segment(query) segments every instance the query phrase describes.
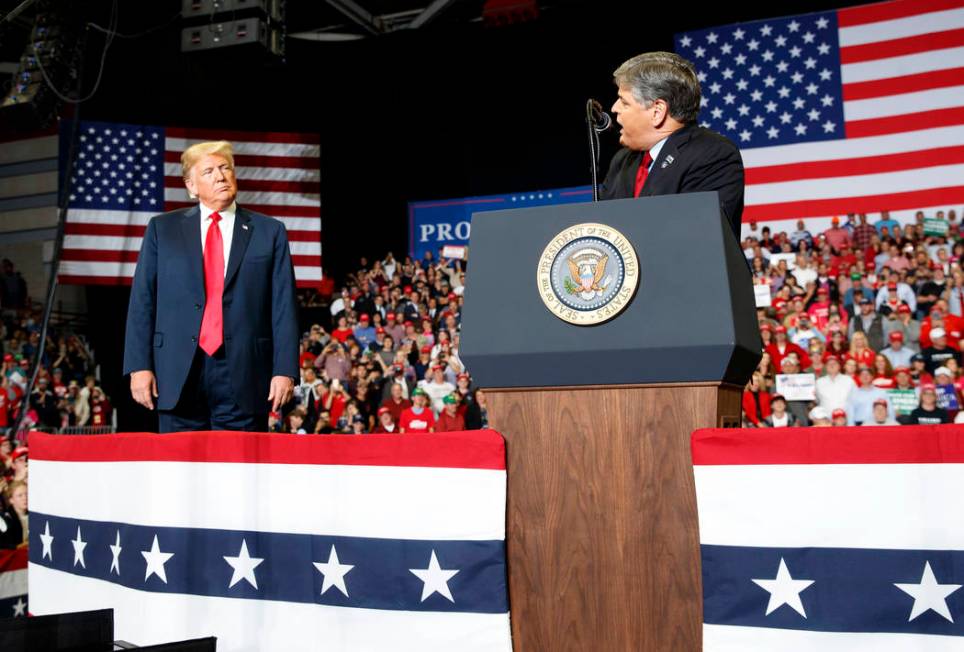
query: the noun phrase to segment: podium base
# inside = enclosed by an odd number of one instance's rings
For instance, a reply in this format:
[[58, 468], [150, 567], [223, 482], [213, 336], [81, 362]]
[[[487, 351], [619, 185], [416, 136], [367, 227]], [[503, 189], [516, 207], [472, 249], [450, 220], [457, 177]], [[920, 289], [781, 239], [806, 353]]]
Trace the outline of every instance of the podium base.
[[690, 433], [699, 428], [739, 425], [742, 387], [716, 383], [695, 384], [487, 390], [489, 423], [508, 440], [507, 547], [512, 633], [516, 652], [580, 650], [701, 651], [702, 597], [697, 511], [689, 442]]

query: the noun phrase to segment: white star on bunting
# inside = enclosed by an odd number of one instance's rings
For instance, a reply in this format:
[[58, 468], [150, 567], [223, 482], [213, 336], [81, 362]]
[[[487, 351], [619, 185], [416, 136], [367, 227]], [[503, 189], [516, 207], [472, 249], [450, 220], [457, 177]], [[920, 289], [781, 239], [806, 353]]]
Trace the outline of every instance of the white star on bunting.
[[350, 597], [345, 582], [345, 575], [354, 568], [354, 565], [341, 564], [339, 560], [335, 546], [332, 544], [329, 556], [328, 561], [324, 563], [316, 562], [312, 563], [324, 578], [321, 592], [322, 596], [329, 588], [334, 587], [341, 591], [346, 597]]
[[914, 602], [908, 622], [913, 620], [928, 610], [933, 610], [947, 620], [953, 623], [954, 621], [946, 602], [948, 596], [960, 589], [962, 585], [954, 584], [938, 584], [935, 576], [928, 561], [926, 561], [920, 584], [908, 584], [894, 583], [895, 586], [914, 598]]
[[49, 521], [45, 523], [45, 528], [44, 532], [40, 534], [40, 538], [42, 545], [42, 558], [49, 558], [52, 562], [52, 542], [55, 538], [50, 534]]
[[115, 572], [119, 575], [120, 574], [119, 567], [119, 556], [122, 550], [120, 543], [119, 530], [116, 533], [115, 545], [109, 545], [112, 555], [112, 560], [109, 572]]
[[769, 601], [767, 606], [766, 615], [770, 614], [785, 603], [806, 619], [805, 610], [800, 597], [800, 593], [813, 584], [814, 580], [801, 580], [792, 578], [783, 558], [781, 558], [776, 578], [772, 579], [751, 579], [754, 583], [770, 593]]
[[246, 544], [246, 540], [242, 539], [239, 555], [235, 557], [223, 556], [224, 560], [233, 568], [233, 572], [229, 587], [230, 588], [234, 586], [242, 579], [246, 580], [253, 588], [258, 589], [257, 581], [254, 570], [263, 562], [264, 558], [253, 558], [249, 556], [249, 552]]
[[455, 602], [447, 583], [460, 570], [443, 570], [440, 566], [435, 552], [433, 548], [427, 569], [408, 569], [417, 577], [424, 582], [421, 600], [423, 602], [434, 593], [438, 593], [452, 602]]
[[173, 557], [175, 553], [166, 553], [161, 551], [159, 547], [158, 537], [155, 533], [152, 546], [151, 551], [140, 551], [146, 562], [145, 583], [151, 575], [155, 575], [159, 578], [166, 584], [167, 582], [165, 567], [165, 563]]
[[80, 527], [78, 526], [76, 538], [77, 539], [71, 540], [72, 545], [74, 549], [74, 557], [73, 566], [77, 566], [78, 562], [82, 568], [86, 568], [84, 557], [84, 553], [87, 543], [82, 540]]

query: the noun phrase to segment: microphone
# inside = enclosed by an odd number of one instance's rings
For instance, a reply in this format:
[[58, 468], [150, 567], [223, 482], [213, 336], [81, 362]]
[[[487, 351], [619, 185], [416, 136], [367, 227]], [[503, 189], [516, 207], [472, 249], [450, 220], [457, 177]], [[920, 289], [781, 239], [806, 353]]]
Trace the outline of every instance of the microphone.
[[589, 99], [586, 106], [587, 114], [587, 120], [596, 132], [602, 132], [608, 130], [612, 125], [612, 120], [609, 114], [604, 111], [602, 105], [597, 101], [593, 99]]

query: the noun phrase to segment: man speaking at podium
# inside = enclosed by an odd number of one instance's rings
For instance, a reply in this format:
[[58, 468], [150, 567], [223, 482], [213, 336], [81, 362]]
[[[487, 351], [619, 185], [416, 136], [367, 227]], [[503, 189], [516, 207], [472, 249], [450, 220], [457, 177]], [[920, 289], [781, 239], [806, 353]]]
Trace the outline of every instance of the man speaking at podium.
[[190, 195], [199, 199], [199, 205], [152, 217], [145, 232], [133, 282], [127, 322], [124, 372], [131, 375], [131, 393], [137, 402], [152, 410], [156, 399], [160, 432], [215, 430], [266, 431], [269, 408], [276, 410], [291, 398], [298, 371], [298, 338], [294, 275], [285, 227], [281, 222], [238, 206], [233, 154], [230, 143], [223, 141], [192, 145], [181, 156], [183, 181]]
[[664, 52], [650, 52], [628, 59], [614, 73], [614, 80], [618, 87], [618, 98], [611, 109], [616, 115], [616, 122], [621, 126], [620, 144], [624, 147], [613, 157], [600, 195], [603, 200], [717, 190], [719, 194], [721, 206], [738, 240], [744, 201], [744, 170], [741, 155], [735, 144], [725, 137], [696, 124], [701, 104], [701, 93], [698, 77], [691, 63], [676, 54]]

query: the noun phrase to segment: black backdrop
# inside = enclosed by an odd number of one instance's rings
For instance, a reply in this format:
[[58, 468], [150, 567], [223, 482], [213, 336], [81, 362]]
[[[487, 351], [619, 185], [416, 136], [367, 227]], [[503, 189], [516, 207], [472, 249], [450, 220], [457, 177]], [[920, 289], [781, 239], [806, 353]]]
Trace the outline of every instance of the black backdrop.
[[[317, 132], [321, 136], [323, 255], [325, 271], [340, 280], [360, 257], [407, 251], [407, 201], [586, 184], [589, 177], [582, 108], [587, 97], [597, 97], [608, 109], [615, 96], [610, 73], [621, 61], [644, 50], [672, 50], [674, 32], [745, 20], [819, 10], [853, 3], [796, 1], [767, 6], [750, 3], [719, 3], [709, 7], [600, 1], [558, 4], [531, 23], [488, 29], [478, 22], [453, 26], [442, 21], [427, 28], [347, 43], [316, 43], [289, 39], [286, 63], [269, 65], [225, 50], [186, 56], [179, 52], [179, 22], [136, 39], [116, 39], [110, 49], [100, 90], [81, 110], [84, 119], [211, 128]], [[103, 386], [121, 411], [121, 430], [151, 427], [147, 414], [129, 403], [126, 379], [120, 377], [127, 290], [88, 288], [92, 340], [102, 367]], [[178, 11], [180, 0], [157, 2], [121, 2], [120, 31], [131, 33], [163, 22]], [[88, 49], [86, 78], [90, 81], [99, 61], [101, 38], [93, 36]], [[615, 148], [615, 136], [604, 137], [603, 165]], [[89, 18], [106, 25], [107, 13]], [[289, 0], [289, 12], [296, 9], [296, 0]]]

